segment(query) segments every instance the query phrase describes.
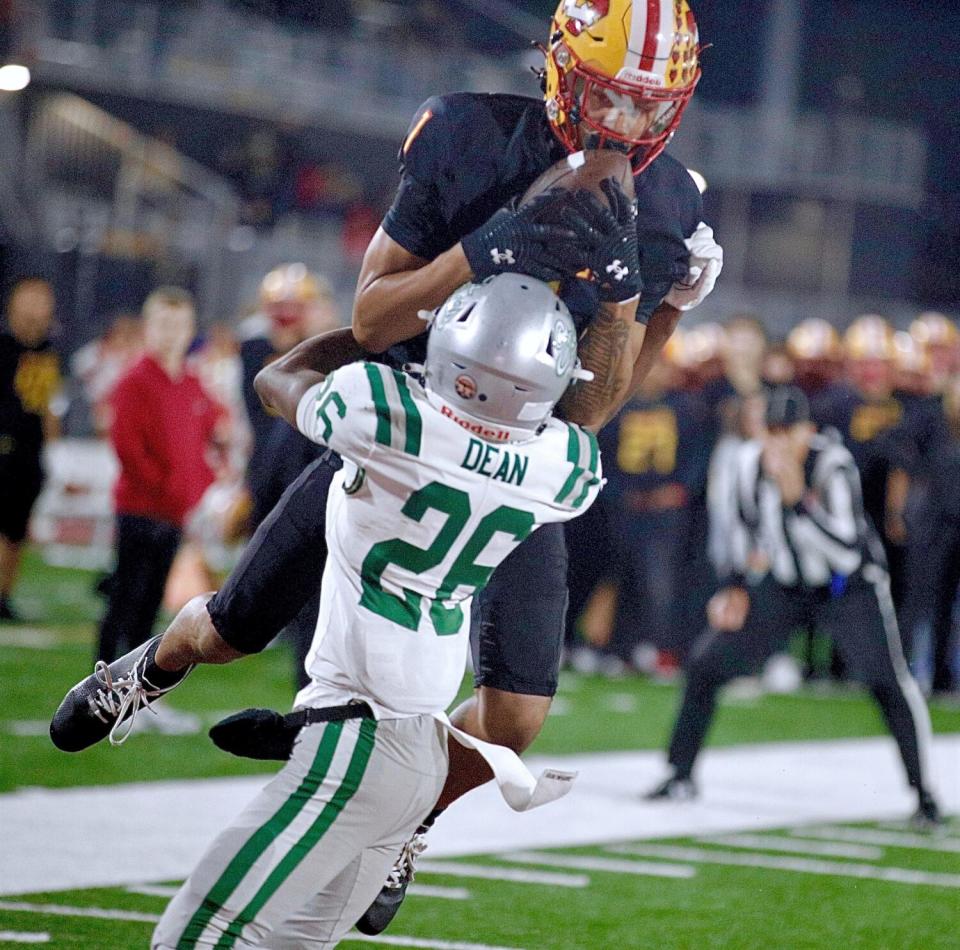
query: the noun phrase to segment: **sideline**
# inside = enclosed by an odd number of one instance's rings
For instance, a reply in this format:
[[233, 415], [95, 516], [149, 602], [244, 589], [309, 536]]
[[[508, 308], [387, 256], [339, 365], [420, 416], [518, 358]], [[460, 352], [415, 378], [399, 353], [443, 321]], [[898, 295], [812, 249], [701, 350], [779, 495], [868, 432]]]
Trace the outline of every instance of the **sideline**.
[[[563, 799], [522, 815], [509, 811], [493, 787], [481, 788], [447, 811], [430, 835], [430, 858], [513, 852], [520, 850], [756, 831], [795, 826], [906, 818], [915, 807], [891, 738], [742, 746], [705, 751], [698, 776], [703, 795], [692, 803], [647, 803], [639, 797], [663, 776], [665, 767], [660, 752], [608, 753], [529, 760], [533, 768], [552, 766], [579, 770], [575, 788]], [[103, 886], [125, 886], [184, 879], [210, 840], [256, 793], [269, 777], [249, 777], [58, 789], [31, 788], [0, 796], [0, 896]], [[933, 740], [934, 786], [946, 814], [960, 813], [960, 735], [940, 735]], [[112, 841], [136, 842], [136, 848], [91, 848], [107, 834]]]

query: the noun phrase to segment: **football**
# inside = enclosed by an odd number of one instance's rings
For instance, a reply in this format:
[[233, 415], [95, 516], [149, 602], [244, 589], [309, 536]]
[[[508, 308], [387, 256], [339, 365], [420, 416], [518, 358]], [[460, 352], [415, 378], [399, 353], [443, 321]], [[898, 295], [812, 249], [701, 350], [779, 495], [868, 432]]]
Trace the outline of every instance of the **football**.
[[567, 191], [586, 190], [606, 204], [606, 197], [600, 187], [601, 181], [613, 177], [631, 200], [635, 197], [632, 168], [626, 154], [610, 149], [592, 149], [572, 153], [543, 172], [528, 188], [521, 199], [521, 206], [541, 194], [555, 188]]

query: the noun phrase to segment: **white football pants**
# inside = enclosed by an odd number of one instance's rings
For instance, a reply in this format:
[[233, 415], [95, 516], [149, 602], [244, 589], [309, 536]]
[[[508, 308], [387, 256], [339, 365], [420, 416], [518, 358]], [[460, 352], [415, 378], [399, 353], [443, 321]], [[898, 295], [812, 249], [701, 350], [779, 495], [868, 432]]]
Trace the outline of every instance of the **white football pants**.
[[402, 846], [434, 806], [445, 781], [448, 765], [446, 729], [430, 715], [377, 722], [371, 718], [311, 725], [301, 730], [291, 759], [229, 827], [218, 836], [164, 912], [152, 939], [153, 950], [184, 950], [195, 947], [240, 948], [264, 947], [276, 950], [319, 950], [336, 946], [380, 891]]

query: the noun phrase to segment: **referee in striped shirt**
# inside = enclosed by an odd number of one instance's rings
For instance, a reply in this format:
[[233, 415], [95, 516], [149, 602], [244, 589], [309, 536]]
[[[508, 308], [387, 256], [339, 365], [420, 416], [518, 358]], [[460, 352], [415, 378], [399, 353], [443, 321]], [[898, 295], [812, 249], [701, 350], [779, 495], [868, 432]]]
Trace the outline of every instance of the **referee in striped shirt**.
[[914, 823], [930, 827], [940, 822], [939, 810], [929, 787], [928, 755], [931, 733], [928, 711], [903, 657], [882, 546], [863, 509], [859, 474], [852, 457], [836, 437], [815, 431], [805, 394], [794, 386], [775, 388], [768, 397], [764, 437], [745, 444], [738, 455], [735, 491], [729, 496], [735, 509], [732, 563], [737, 568], [707, 605], [708, 629], [694, 647], [688, 664], [685, 693], [668, 752], [672, 774], [646, 796], [650, 800], [691, 798], [697, 793], [690, 776], [714, 714], [718, 690], [735, 677], [756, 674], [770, 656], [785, 649], [792, 632], [799, 627], [829, 631], [852, 674], [870, 689], [899, 748], [909, 783], [919, 796]]

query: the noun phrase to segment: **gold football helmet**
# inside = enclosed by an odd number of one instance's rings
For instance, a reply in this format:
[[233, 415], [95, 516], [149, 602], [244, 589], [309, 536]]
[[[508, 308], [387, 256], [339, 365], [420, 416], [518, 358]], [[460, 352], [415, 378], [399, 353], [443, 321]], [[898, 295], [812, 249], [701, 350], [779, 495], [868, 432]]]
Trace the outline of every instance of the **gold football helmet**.
[[786, 341], [786, 349], [793, 360], [838, 360], [842, 358], [843, 353], [839, 335], [834, 327], [825, 320], [818, 318], [807, 318], [791, 329]]
[[672, 136], [700, 78], [698, 30], [687, 0], [561, 0], [553, 17], [546, 54], [545, 93], [547, 116], [556, 135], [571, 152], [586, 147], [625, 147], [637, 174], [658, 156]]
[[943, 346], [956, 347], [960, 341], [960, 332], [955, 324], [943, 314], [932, 311], [927, 311], [919, 314], [911, 324], [909, 330], [910, 335], [922, 346]]
[[303, 263], [287, 263], [276, 267], [266, 274], [261, 283], [259, 296], [262, 311], [267, 314], [273, 323], [281, 327], [291, 327], [302, 323], [309, 308], [315, 306], [322, 300], [332, 297], [332, 290], [326, 280], [311, 273]]
[[876, 314], [865, 314], [854, 320], [845, 332], [843, 341], [845, 354], [849, 360], [893, 360], [895, 353], [892, 327], [884, 317]]

